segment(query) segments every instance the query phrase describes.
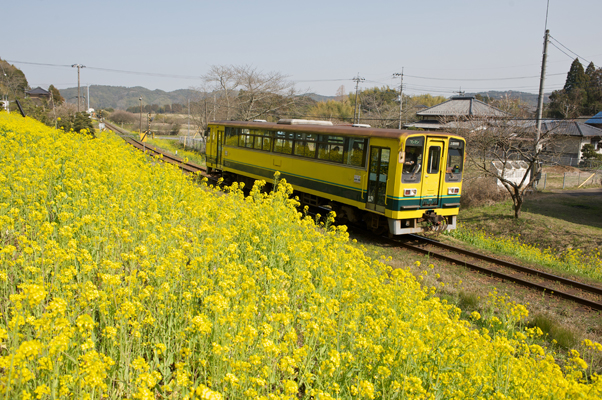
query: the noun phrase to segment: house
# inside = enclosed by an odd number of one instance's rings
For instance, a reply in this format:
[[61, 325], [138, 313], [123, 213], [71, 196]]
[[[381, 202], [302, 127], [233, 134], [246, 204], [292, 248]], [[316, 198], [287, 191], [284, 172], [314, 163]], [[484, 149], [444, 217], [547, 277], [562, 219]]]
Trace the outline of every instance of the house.
[[602, 154], [602, 128], [597, 127], [583, 122], [562, 120], [542, 120], [541, 130], [542, 134], [550, 134], [550, 139], [543, 149], [545, 155], [549, 156], [551, 161], [566, 165], [578, 166], [582, 156], [582, 149], [585, 144], [592, 144], [598, 153]]
[[37, 88], [26, 91], [25, 94], [29, 97], [33, 99], [38, 98], [36, 99], [50, 100], [51, 96], [50, 92], [40, 87], [37, 87]]
[[487, 124], [486, 120], [493, 118], [506, 118], [511, 115], [495, 107], [493, 107], [471, 96], [456, 96], [447, 101], [420, 111], [416, 114], [421, 120], [417, 122], [404, 125], [407, 128], [420, 128], [430, 130], [448, 130], [457, 128], [461, 128], [465, 125], [469, 125], [471, 129], [480, 129], [475, 126], [475, 121], [483, 120], [481, 129], [484, 129]]

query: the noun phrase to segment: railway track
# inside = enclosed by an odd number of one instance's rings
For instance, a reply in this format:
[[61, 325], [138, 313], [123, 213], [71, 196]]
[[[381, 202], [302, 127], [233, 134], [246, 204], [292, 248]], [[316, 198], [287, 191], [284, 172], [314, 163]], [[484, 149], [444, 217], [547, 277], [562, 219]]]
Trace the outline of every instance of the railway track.
[[[516, 264], [449, 245], [417, 235], [405, 235], [403, 240], [380, 238], [379, 240], [383, 242], [455, 264], [464, 266], [475, 271], [507, 281], [544, 292], [548, 294], [575, 302], [595, 310], [602, 311], [602, 288], [586, 284], [538, 270]], [[129, 144], [142, 151], [146, 151], [162, 156], [162, 161], [176, 165], [185, 172], [202, 175], [213, 183], [217, 183], [218, 177], [208, 174], [205, 168], [194, 163], [186, 162], [180, 158], [131, 138], [126, 132], [112, 124], [105, 123], [108, 128], [118, 133]], [[479, 264], [469, 260], [478, 260]]]
[[218, 177], [209, 174], [204, 167], [194, 163], [188, 162], [179, 157], [175, 156], [153, 146], [148, 145], [129, 136], [129, 133], [110, 123], [105, 122], [106, 127], [118, 133], [126, 142], [139, 150], [147, 152], [161, 157], [162, 161], [175, 165], [184, 171], [193, 174], [199, 174], [208, 179], [213, 184], [217, 183]]
[[408, 235], [404, 240], [382, 239], [386, 242], [409, 250], [471, 269], [487, 275], [537, 290], [543, 291], [548, 294], [575, 302], [593, 309], [602, 311], [602, 288], [586, 284], [538, 270], [473, 252], [416, 235]]

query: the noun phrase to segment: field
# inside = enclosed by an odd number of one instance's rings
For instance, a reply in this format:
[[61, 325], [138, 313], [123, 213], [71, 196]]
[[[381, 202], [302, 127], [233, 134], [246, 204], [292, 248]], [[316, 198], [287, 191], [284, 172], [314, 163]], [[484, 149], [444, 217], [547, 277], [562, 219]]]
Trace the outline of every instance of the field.
[[[0, 113], [0, 284], [2, 293], [0, 335], [0, 394], [6, 398], [173, 399], [329, 399], [600, 398], [602, 384], [588, 356], [566, 350], [559, 365], [557, 354], [541, 345], [542, 330], [526, 324], [528, 309], [494, 290], [486, 297], [486, 306], [463, 319], [463, 311], [436, 295], [439, 288], [425, 285], [410, 272], [411, 267], [433, 272], [435, 266], [417, 259], [391, 267], [392, 259], [382, 258], [350, 239], [344, 229], [317, 222], [295, 209], [290, 186], [281, 180], [273, 193], [262, 193], [257, 186], [247, 198], [234, 186], [227, 195], [180, 173], [176, 168], [136, 152], [113, 135], [104, 133], [94, 140], [85, 135], [56, 131], [31, 120]], [[602, 345], [588, 341], [582, 345], [594, 353], [602, 351]]]

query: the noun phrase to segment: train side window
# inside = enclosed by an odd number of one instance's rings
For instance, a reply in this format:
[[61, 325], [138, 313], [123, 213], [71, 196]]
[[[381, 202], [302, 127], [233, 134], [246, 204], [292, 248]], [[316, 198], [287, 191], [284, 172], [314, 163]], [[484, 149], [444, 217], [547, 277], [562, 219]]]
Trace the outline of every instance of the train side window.
[[239, 129], [235, 128], [227, 127], [225, 128], [226, 144], [227, 145], [236, 146], [238, 142], [238, 133]]
[[292, 138], [292, 134], [286, 133], [288, 132], [277, 131], [275, 135], [274, 146], [274, 152], [278, 153], [287, 154], [292, 154], [293, 142]]
[[314, 143], [316, 136], [312, 134], [302, 133], [295, 133], [294, 136], [294, 150], [293, 154], [297, 156], [309, 158], [315, 158], [316, 148]]
[[254, 149], [261, 150], [262, 150], [262, 145], [263, 145], [261, 136], [263, 136], [263, 131], [257, 130], [252, 130], [251, 132], [254, 136], [253, 135], [254, 141]]
[[324, 135], [320, 135], [318, 139], [321, 143], [318, 143], [318, 151], [317, 158], [323, 160], [340, 163], [344, 162], [343, 161], [343, 154], [345, 139], [344, 137], [330, 136]]
[[429, 147], [427, 174], [435, 174], [439, 173], [440, 167], [441, 151], [441, 147], [437, 146], [433, 146]]
[[366, 152], [365, 154], [366, 144], [366, 139], [349, 138], [347, 146], [346, 157], [346, 164], [356, 166], [363, 167], [365, 166]]
[[262, 150], [267, 151], [271, 151], [272, 147], [272, 132], [270, 131], [264, 131], [263, 137], [262, 140]]

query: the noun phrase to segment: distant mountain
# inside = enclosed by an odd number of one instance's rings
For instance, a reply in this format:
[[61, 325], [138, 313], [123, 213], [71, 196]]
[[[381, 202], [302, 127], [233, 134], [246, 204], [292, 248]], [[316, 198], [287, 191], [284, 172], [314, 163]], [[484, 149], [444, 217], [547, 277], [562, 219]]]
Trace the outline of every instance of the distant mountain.
[[[161, 90], [150, 90], [139, 86], [130, 88], [118, 86], [92, 85], [89, 87], [90, 93], [90, 107], [97, 109], [109, 108], [120, 109], [126, 109], [133, 106], [140, 106], [139, 98], [142, 97], [143, 101], [143, 105], [150, 104], [164, 105], [177, 103], [185, 105], [189, 98], [194, 98], [193, 91], [188, 89], [181, 89], [169, 92]], [[466, 96], [474, 96], [478, 94], [484, 97], [489, 97], [493, 99], [500, 99], [506, 96], [513, 99], [517, 98], [533, 107], [537, 107], [537, 101], [538, 95], [519, 91], [486, 91], [488, 92], [466, 93]], [[61, 94], [68, 102], [76, 103], [77, 93], [77, 87], [60, 90]], [[336, 99], [336, 96], [325, 96], [310, 92], [307, 96], [316, 101], [326, 101]], [[82, 97], [87, 97], [87, 87], [81, 87]], [[544, 102], [549, 102], [549, 97], [550, 93], [545, 93]], [[87, 104], [86, 100], [83, 104]]]
[[[189, 98], [192, 98], [193, 90], [181, 89], [169, 92], [161, 90], [150, 90], [139, 86], [130, 88], [118, 86], [92, 85], [89, 88], [90, 108], [101, 109], [111, 108], [118, 109], [126, 109], [133, 106], [140, 106], [139, 98], [142, 98], [143, 105], [150, 104], [162, 105], [175, 103], [186, 104]], [[60, 90], [62, 96], [69, 102], [76, 103], [77, 99], [77, 87]], [[88, 87], [81, 87], [81, 97], [87, 97]], [[88, 104], [86, 99], [83, 104]]]
[[306, 96], [317, 102], [324, 102], [330, 100], [335, 100], [336, 98], [336, 96], [327, 96], [321, 95], [314, 93], [309, 93], [304, 96]]
[[[537, 107], [538, 98], [538, 94], [529, 93], [517, 91], [510, 91], [492, 91], [473, 93], [466, 93], [465, 96], [474, 96], [478, 94], [484, 97], [489, 97], [493, 99], [502, 99], [507, 96], [511, 99], [519, 99], [523, 102], [528, 104], [533, 107]], [[544, 93], [544, 103], [549, 103], [549, 95], [552, 93]]]

